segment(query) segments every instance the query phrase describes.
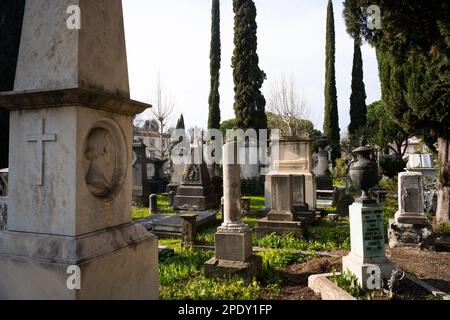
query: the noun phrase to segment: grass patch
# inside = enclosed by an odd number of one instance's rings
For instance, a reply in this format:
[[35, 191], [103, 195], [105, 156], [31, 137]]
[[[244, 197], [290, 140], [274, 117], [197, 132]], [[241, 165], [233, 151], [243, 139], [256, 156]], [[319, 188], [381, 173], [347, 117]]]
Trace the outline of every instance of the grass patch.
[[165, 286], [174, 284], [180, 281], [199, 274], [205, 262], [213, 257], [215, 254], [211, 251], [196, 251], [188, 248], [174, 247], [175, 255], [159, 260], [159, 281], [161, 286]]
[[223, 300], [227, 301], [234, 300], [257, 300], [260, 294], [261, 288], [258, 282], [254, 280], [251, 284], [247, 284], [242, 280], [237, 278], [209, 279], [205, 278], [203, 274], [198, 277], [179, 284], [176, 286], [162, 287], [160, 291], [161, 299], [164, 300]]
[[330, 278], [331, 281], [354, 297], [360, 300], [364, 299], [365, 300], [373, 300], [374, 295], [374, 291], [371, 291], [363, 289], [359, 286], [357, 277], [349, 271], [346, 271], [339, 275], [338, 276], [334, 270], [333, 274]]
[[439, 236], [441, 236], [450, 237], [450, 222], [444, 222], [446, 223], [442, 223], [436, 228], [435, 233]]

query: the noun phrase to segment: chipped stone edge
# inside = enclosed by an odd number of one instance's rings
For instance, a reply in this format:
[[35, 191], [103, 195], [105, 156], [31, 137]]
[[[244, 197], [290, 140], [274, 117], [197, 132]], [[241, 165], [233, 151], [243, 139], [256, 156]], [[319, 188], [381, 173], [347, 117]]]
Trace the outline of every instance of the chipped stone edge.
[[[308, 287], [316, 293], [321, 295], [322, 300], [349, 300], [353, 301], [358, 300], [349, 294], [344, 290], [335, 285], [332, 281], [327, 279], [333, 275], [332, 273], [328, 273], [324, 274], [313, 275], [308, 278]], [[446, 301], [450, 301], [450, 295], [437, 289], [421, 280], [413, 276], [406, 274], [406, 278], [411, 281], [429, 291], [435, 296], [441, 297]], [[340, 273], [336, 273], [336, 275], [340, 275]]]
[[423, 281], [415, 277], [408, 274], [406, 274], [406, 278], [411, 281], [429, 291], [435, 296], [438, 296], [443, 298], [443, 300], [450, 300], [450, 295], [446, 293], [441, 291], [442, 290], [437, 289]]
[[[320, 294], [322, 300], [337, 300], [356, 301], [357, 299], [336, 285], [331, 281], [332, 280], [327, 279], [333, 275], [332, 273], [328, 273], [324, 274], [311, 275], [308, 279], [308, 287], [313, 290], [316, 294]], [[336, 273], [336, 275], [340, 275], [340, 273]]]

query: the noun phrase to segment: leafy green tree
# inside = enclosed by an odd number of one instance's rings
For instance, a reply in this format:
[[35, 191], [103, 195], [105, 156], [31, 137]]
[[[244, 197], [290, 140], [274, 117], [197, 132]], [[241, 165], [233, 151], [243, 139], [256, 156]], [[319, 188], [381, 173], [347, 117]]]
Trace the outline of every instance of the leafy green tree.
[[367, 115], [366, 96], [365, 85], [363, 79], [363, 63], [359, 39], [354, 39], [354, 52], [353, 63], [351, 91], [350, 102], [350, 114], [351, 122], [348, 128], [349, 134], [352, 135], [356, 134], [358, 130], [364, 127], [366, 123], [367, 119]]
[[220, 0], [212, 0], [212, 23], [211, 38], [210, 61], [211, 85], [209, 99], [209, 109], [208, 128], [213, 129], [218, 129], [220, 126], [221, 117], [220, 112], [220, 95], [219, 91], [220, 81], [221, 52], [220, 27]]
[[[387, 111], [406, 132], [419, 128], [425, 131], [427, 136], [437, 136], [439, 159], [439, 176], [438, 207], [436, 215], [439, 220], [449, 221], [450, 205], [450, 176], [449, 172], [450, 154], [449, 140], [450, 130], [450, 2], [438, 0], [417, 1], [376, 0], [345, 0], [344, 5], [344, 16], [346, 20], [347, 30], [354, 38], [362, 37], [376, 48], [379, 65], [379, 72], [382, 89], [382, 97]], [[366, 10], [360, 10], [376, 4], [381, 10], [381, 29], [373, 28], [372, 20], [378, 17], [368, 15]]]
[[257, 26], [256, 19], [257, 11], [253, 0], [233, 0], [233, 10], [235, 15], [234, 22], [234, 44], [235, 46], [232, 61], [235, 97], [234, 108], [236, 116], [236, 126], [241, 129], [246, 129], [251, 128], [256, 130], [267, 128], [267, 118], [265, 112], [266, 101], [261, 92], [261, 88], [266, 76], [265, 72], [260, 69], [259, 64], [259, 58], [257, 52]]
[[332, 149], [332, 157], [333, 163], [341, 156], [339, 120], [337, 96], [335, 69], [335, 34], [334, 13], [332, 1], [329, 0], [327, 10], [326, 35], [326, 64], [325, 87], [325, 100], [324, 129], [324, 134], [329, 138]]
[[[13, 90], [15, 75], [23, 19], [25, 0], [2, 0], [0, 3], [0, 85], [0, 92]], [[0, 107], [0, 168], [8, 167], [9, 125], [9, 112]]]
[[227, 130], [236, 129], [236, 119], [228, 119], [230, 120], [223, 121], [221, 124], [220, 129], [224, 138], [225, 141], [226, 136], [226, 132]]
[[367, 123], [366, 136], [370, 144], [378, 145], [384, 153], [388, 154], [390, 149], [398, 158], [402, 158], [405, 154], [407, 149], [408, 141], [411, 135], [395, 122], [393, 118], [386, 112], [386, 108], [382, 101], [377, 101], [368, 106], [367, 115]]

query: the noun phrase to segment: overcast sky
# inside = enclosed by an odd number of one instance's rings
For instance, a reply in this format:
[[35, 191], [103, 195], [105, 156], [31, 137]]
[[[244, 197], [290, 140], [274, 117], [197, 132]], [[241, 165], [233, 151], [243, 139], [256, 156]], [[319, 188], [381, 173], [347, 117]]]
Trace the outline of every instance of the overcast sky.
[[[176, 101], [176, 113], [173, 123], [182, 111], [187, 127], [206, 127], [208, 115], [210, 34], [211, 24], [211, 0], [123, 0], [130, 84], [132, 98], [139, 101], [150, 102], [158, 71], [164, 85], [173, 95]], [[310, 110], [310, 120], [322, 131], [323, 119], [325, 65], [325, 33], [327, 0], [256, 0], [258, 31], [258, 52], [260, 59], [260, 66], [267, 74], [267, 79], [263, 87], [263, 92], [267, 98], [273, 83], [283, 75], [294, 78], [299, 95], [303, 96]], [[342, 15], [342, 0], [333, 1], [334, 5], [336, 29], [336, 72], [341, 131], [346, 132], [349, 121], [349, 104], [353, 51], [353, 40], [347, 35]], [[222, 120], [234, 118], [233, 103], [234, 97], [231, 58], [233, 50], [233, 21], [232, 0], [221, 0], [221, 39], [222, 43], [221, 94], [221, 108]], [[366, 87], [368, 104], [380, 99], [381, 94], [375, 52], [370, 46], [364, 45], [362, 49], [364, 64], [364, 79]]]

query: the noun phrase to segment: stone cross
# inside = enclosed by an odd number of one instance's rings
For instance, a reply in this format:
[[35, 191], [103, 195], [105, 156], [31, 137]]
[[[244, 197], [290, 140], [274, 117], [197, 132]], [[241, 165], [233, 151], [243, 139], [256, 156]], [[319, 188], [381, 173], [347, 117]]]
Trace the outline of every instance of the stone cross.
[[56, 141], [57, 137], [55, 134], [45, 134], [45, 122], [43, 118], [38, 120], [37, 128], [38, 126], [38, 134], [27, 135], [27, 142], [37, 142], [37, 155], [36, 159], [37, 165], [37, 179], [36, 186], [43, 186], [44, 168], [44, 156], [45, 151], [44, 144], [46, 142], [52, 142]]

